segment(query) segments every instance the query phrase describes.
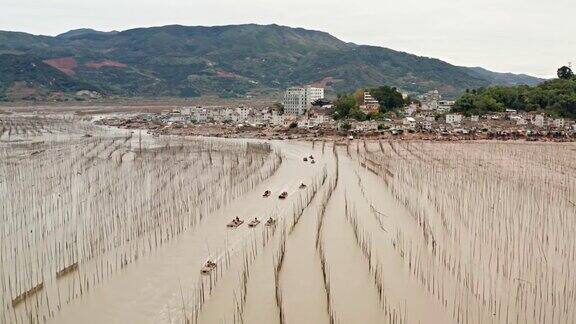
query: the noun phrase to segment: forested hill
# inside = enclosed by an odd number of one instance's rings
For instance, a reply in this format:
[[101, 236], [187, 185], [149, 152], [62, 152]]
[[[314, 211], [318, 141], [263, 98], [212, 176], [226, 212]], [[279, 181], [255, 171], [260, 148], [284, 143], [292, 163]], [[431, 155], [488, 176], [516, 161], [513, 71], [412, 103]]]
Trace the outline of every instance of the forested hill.
[[455, 96], [467, 89], [496, 85], [535, 84], [543, 81], [529, 76], [497, 73], [478, 68], [457, 67], [437, 59], [421, 57], [380, 47], [358, 45], [344, 42], [324, 32], [272, 25], [250, 25], [203, 27], [169, 26], [133, 29], [120, 32], [102, 32], [89, 29], [73, 30], [55, 37], [39, 36], [14, 32], [0, 32], [0, 100], [18, 96], [18, 88], [26, 89], [25, 94], [37, 88], [37, 97], [55, 91], [72, 92], [78, 89], [95, 90], [106, 95], [129, 96], [173, 96], [188, 97], [213, 94], [225, 97], [239, 97], [277, 92], [289, 86], [315, 83], [325, 87], [331, 93], [384, 84], [409, 92], [422, 92], [438, 88], [444, 94]]
[[502, 112], [508, 109], [512, 109], [527, 112], [534, 111], [560, 117], [567, 117], [572, 119], [576, 119], [576, 77], [569, 67], [565, 66], [558, 69], [558, 74], [559, 78], [546, 81], [536, 86], [494, 86], [472, 90], [465, 93], [456, 101], [455, 111], [463, 113], [467, 115], [481, 115], [493, 112]]

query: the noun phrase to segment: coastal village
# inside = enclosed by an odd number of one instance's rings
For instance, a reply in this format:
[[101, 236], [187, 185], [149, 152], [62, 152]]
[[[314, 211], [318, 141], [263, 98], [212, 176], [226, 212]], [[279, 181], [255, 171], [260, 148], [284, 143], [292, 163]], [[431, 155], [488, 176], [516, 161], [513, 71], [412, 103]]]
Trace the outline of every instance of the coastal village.
[[[253, 137], [275, 139], [281, 139], [325, 137], [348, 137], [349, 139], [366, 137], [419, 139], [436, 140], [497, 139], [508, 140], [519, 139], [534, 140], [572, 141], [576, 139], [576, 123], [572, 120], [548, 116], [542, 113], [528, 112], [520, 112], [509, 108], [502, 112], [468, 116], [452, 111], [456, 101], [442, 99], [441, 92], [434, 90], [419, 96], [417, 103], [411, 103], [400, 109], [396, 115], [375, 120], [359, 121], [350, 118], [334, 120], [333, 102], [325, 98], [323, 88], [306, 86], [287, 88], [282, 103], [259, 108], [242, 105], [234, 107], [226, 106], [209, 106], [177, 107], [157, 113], [142, 113], [134, 115], [101, 119], [100, 124], [128, 128], [144, 128], [155, 134], [199, 135], [229, 137]], [[358, 108], [365, 114], [380, 112], [380, 104], [365, 90]]]

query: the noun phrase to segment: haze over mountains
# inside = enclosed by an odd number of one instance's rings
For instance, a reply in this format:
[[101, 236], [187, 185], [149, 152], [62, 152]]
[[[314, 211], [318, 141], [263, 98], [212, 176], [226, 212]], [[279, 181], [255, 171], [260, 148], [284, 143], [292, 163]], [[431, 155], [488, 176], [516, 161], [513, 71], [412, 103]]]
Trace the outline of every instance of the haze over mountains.
[[250, 24], [212, 27], [191, 27], [175, 25], [159, 27], [133, 29], [120, 32], [102, 32], [89, 29], [73, 30], [54, 37], [33, 35], [25, 33], [0, 31], [0, 99], [41, 98], [54, 91], [71, 92], [82, 90], [95, 90], [105, 95], [124, 96], [155, 96], [192, 97], [204, 95], [217, 95], [223, 97], [240, 97], [275, 93], [289, 86], [309, 84], [323, 85], [331, 93], [384, 84], [397, 87], [403, 91], [416, 93], [436, 89], [447, 95], [455, 96], [467, 89], [497, 84], [501, 85], [536, 84], [543, 80], [525, 75], [497, 73], [480, 68], [458, 67], [437, 59], [422, 57], [381, 47], [366, 46], [343, 42], [327, 33], [275, 25], [256, 25]]

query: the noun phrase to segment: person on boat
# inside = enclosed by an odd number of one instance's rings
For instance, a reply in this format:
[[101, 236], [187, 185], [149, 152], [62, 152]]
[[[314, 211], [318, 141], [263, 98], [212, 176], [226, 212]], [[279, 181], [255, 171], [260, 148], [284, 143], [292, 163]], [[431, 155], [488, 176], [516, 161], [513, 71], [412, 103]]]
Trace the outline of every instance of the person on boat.
[[254, 222], [258, 222], [258, 220], [256, 216], [254, 219]]
[[239, 217], [236, 217], [234, 220], [234, 222], [239, 223], [240, 221]]
[[274, 222], [273, 218], [271, 217], [270, 217], [267, 222], [270, 224]]

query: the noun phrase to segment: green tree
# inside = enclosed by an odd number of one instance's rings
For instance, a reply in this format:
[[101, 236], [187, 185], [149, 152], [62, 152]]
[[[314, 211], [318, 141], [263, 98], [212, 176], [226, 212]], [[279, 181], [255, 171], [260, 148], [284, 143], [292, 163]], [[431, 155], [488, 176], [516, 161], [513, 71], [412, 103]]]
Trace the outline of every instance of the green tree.
[[358, 105], [356, 100], [353, 95], [343, 94], [345, 95], [338, 95], [337, 100], [333, 103], [334, 111], [333, 115], [334, 119], [340, 119], [347, 118], [350, 114], [351, 110], [356, 109]]
[[369, 90], [370, 94], [379, 102], [381, 112], [391, 111], [403, 107], [405, 103], [404, 99], [401, 93], [397, 91], [395, 87], [382, 86], [381, 87], [375, 88]]
[[369, 116], [359, 109], [360, 108], [355, 107], [351, 109], [350, 109], [348, 117], [352, 118], [359, 121], [364, 121], [370, 118], [369, 117]]
[[482, 114], [490, 112], [504, 111], [507, 108], [515, 109], [521, 111], [541, 111], [556, 116], [572, 118], [576, 118], [576, 77], [565, 78], [572, 71], [566, 70], [558, 74], [564, 77], [547, 81], [534, 87], [526, 86], [518, 86], [508, 87], [498, 86], [476, 89], [465, 93], [457, 99], [454, 110], [468, 115], [475, 114]]
[[571, 79], [574, 75], [574, 74], [570, 67], [566, 66], [563, 66], [559, 68], [557, 72], [558, 78], [563, 79]]
[[343, 130], [346, 130], [347, 131], [351, 129], [351, 124], [348, 122], [343, 122], [340, 124], [340, 128]]

